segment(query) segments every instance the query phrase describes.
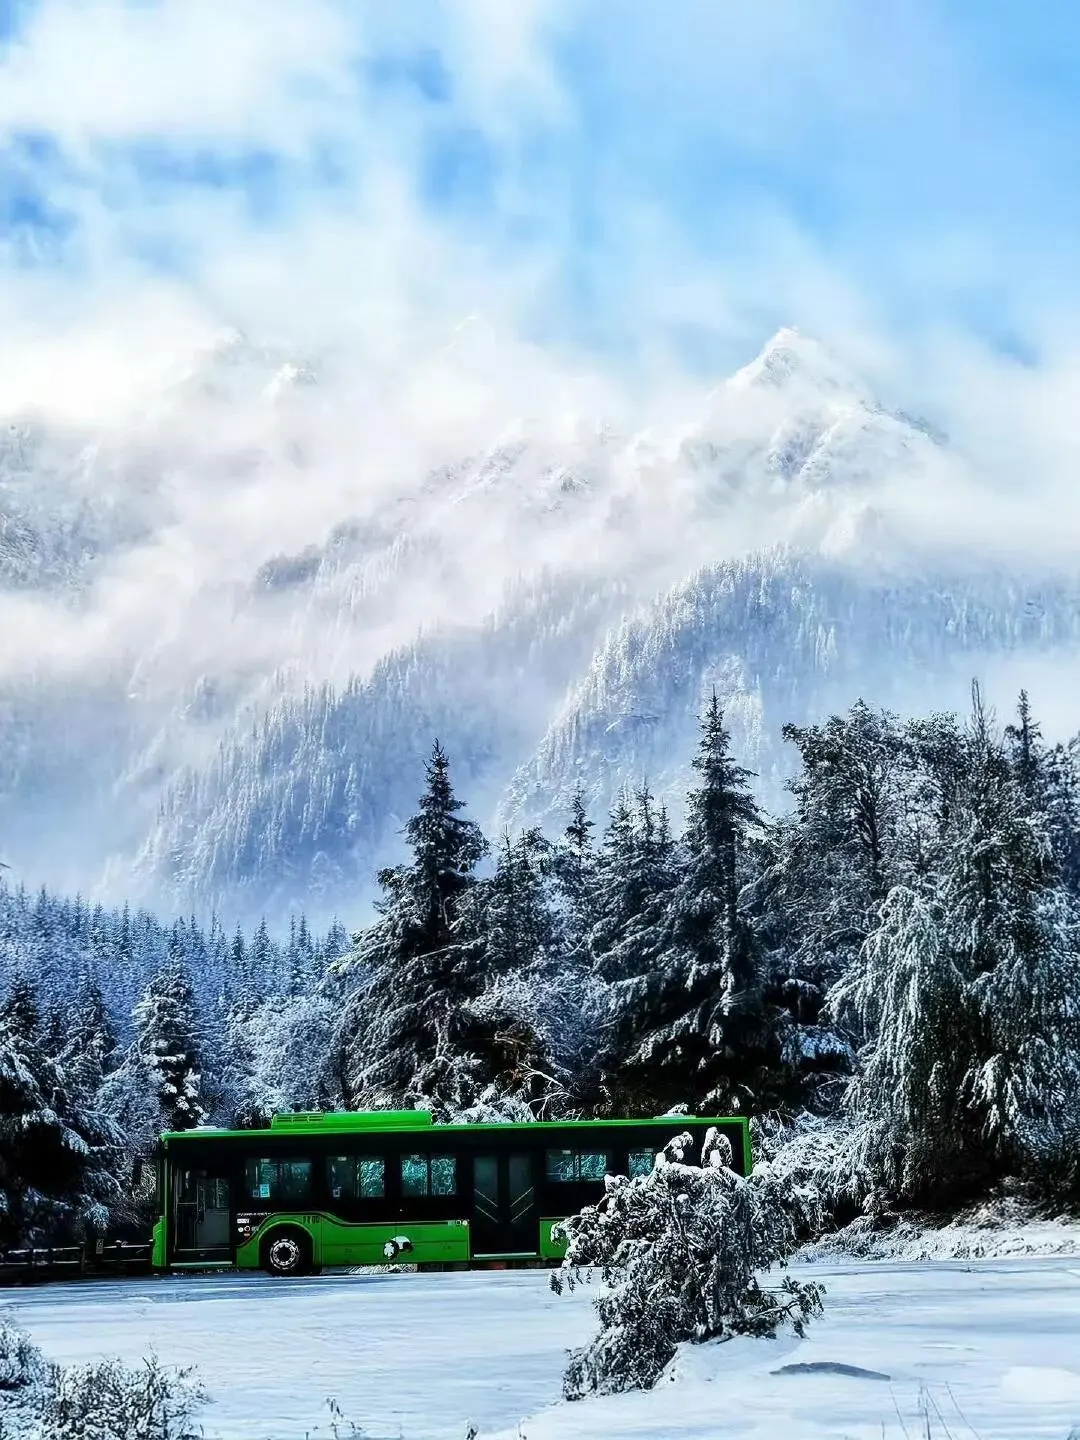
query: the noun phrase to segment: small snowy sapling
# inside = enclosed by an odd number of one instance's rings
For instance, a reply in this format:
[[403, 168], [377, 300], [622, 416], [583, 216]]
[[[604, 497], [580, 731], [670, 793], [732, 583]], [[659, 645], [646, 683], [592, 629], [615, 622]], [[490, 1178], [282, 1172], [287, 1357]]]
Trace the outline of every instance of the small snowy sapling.
[[572, 1400], [594, 1390], [603, 1393], [653, 1386], [681, 1343], [742, 1335], [771, 1336], [787, 1324], [801, 1336], [807, 1319], [821, 1310], [821, 1287], [787, 1278], [777, 1289], [764, 1289], [757, 1275], [790, 1254], [796, 1244], [801, 1198], [795, 1190], [784, 1191], [766, 1165], [745, 1179], [730, 1168], [731, 1150], [726, 1138], [710, 1129], [703, 1144], [700, 1165], [689, 1161], [694, 1141], [688, 1132], [669, 1142], [650, 1174], [637, 1177], [607, 1176], [604, 1199], [558, 1226], [569, 1247], [560, 1270], [551, 1277], [557, 1294], [598, 1272], [604, 1286], [594, 1302], [601, 1328], [589, 1345], [571, 1354], [564, 1377], [564, 1394]]

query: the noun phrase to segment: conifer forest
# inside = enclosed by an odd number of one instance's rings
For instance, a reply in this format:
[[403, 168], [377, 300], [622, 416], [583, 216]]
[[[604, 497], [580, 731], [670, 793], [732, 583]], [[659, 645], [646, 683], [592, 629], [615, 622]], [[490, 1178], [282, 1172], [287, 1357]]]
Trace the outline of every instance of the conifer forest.
[[454, 780], [453, 758], [434, 737], [398, 864], [379, 870], [374, 917], [354, 934], [347, 917], [318, 933], [298, 911], [284, 934], [94, 905], [80, 897], [0, 887], [0, 1242], [144, 1232], [152, 1203], [151, 1151], [158, 1132], [207, 1124], [256, 1127], [281, 1110], [421, 1107], [444, 1119], [652, 1116], [674, 1111], [752, 1116], [757, 1153], [812, 1196], [819, 1228], [873, 1209], [949, 1211], [1012, 1178], [1059, 1205], [1077, 1196], [1080, 1117], [1080, 745], [1046, 743], [1025, 693], [1002, 723], [976, 685], [969, 711], [906, 718], [860, 703], [817, 724], [783, 727], [793, 761], [786, 807], [765, 813], [714, 695], [702, 713], [679, 827], [643, 779], [598, 816], [576, 795], [560, 829], [482, 834]]

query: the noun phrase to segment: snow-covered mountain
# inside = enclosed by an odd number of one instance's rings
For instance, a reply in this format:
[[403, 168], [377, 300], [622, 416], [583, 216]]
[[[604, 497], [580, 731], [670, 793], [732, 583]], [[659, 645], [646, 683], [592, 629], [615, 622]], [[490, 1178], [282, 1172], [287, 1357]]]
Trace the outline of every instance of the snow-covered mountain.
[[674, 798], [682, 786], [700, 699], [715, 684], [768, 802], [780, 801], [785, 767], [779, 726], [864, 697], [903, 707], [958, 699], [968, 678], [1007, 657], [1063, 655], [1076, 645], [1077, 590], [1066, 577], [1005, 571], [1000, 560], [957, 549], [930, 521], [940, 496], [978, 490], [978, 476], [941, 433], [879, 402], [858, 377], [811, 339], [786, 329], [685, 419], [628, 431], [582, 415], [520, 420], [457, 452], [389, 444], [373, 421], [395, 398], [358, 390], [329, 356], [316, 362], [225, 334], [152, 407], [101, 434], [24, 415], [0, 431], [0, 825], [6, 859], [28, 877], [160, 901], [239, 914], [356, 909], [375, 866], [394, 854], [434, 734], [449, 748], [460, 788], [483, 823], [558, 822], [579, 782], [601, 812], [620, 785], [642, 779]]

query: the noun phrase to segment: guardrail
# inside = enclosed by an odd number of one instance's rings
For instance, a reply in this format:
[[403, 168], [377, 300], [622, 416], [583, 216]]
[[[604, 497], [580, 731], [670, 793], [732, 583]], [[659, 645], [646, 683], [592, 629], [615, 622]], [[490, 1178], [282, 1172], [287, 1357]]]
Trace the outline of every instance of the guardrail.
[[84, 1275], [89, 1276], [116, 1273], [132, 1273], [150, 1270], [151, 1248], [150, 1243], [109, 1242], [99, 1241], [65, 1246], [15, 1247], [0, 1251], [0, 1285]]

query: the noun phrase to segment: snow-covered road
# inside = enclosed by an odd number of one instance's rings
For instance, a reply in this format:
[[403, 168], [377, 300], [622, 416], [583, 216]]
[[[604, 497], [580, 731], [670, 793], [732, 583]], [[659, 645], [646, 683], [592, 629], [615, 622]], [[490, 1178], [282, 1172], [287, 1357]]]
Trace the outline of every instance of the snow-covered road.
[[299, 1440], [327, 1420], [325, 1400], [334, 1397], [370, 1440], [463, 1440], [470, 1422], [485, 1436], [522, 1434], [529, 1440], [597, 1440], [632, 1435], [655, 1440], [878, 1440], [917, 1434], [921, 1393], [942, 1412], [932, 1434], [986, 1440], [1064, 1440], [1080, 1419], [1080, 1258], [812, 1267], [828, 1288], [825, 1314], [805, 1339], [694, 1348], [676, 1363], [679, 1378], [652, 1393], [556, 1405], [564, 1349], [585, 1339], [593, 1324], [587, 1295], [558, 1299], [549, 1292], [547, 1273], [535, 1271], [321, 1277], [281, 1284], [258, 1276], [174, 1277], [46, 1287], [0, 1293], [0, 1306], [54, 1358], [69, 1363], [113, 1354], [133, 1363], [152, 1347], [167, 1364], [196, 1364], [215, 1402], [202, 1415], [207, 1437], [241, 1440]]

